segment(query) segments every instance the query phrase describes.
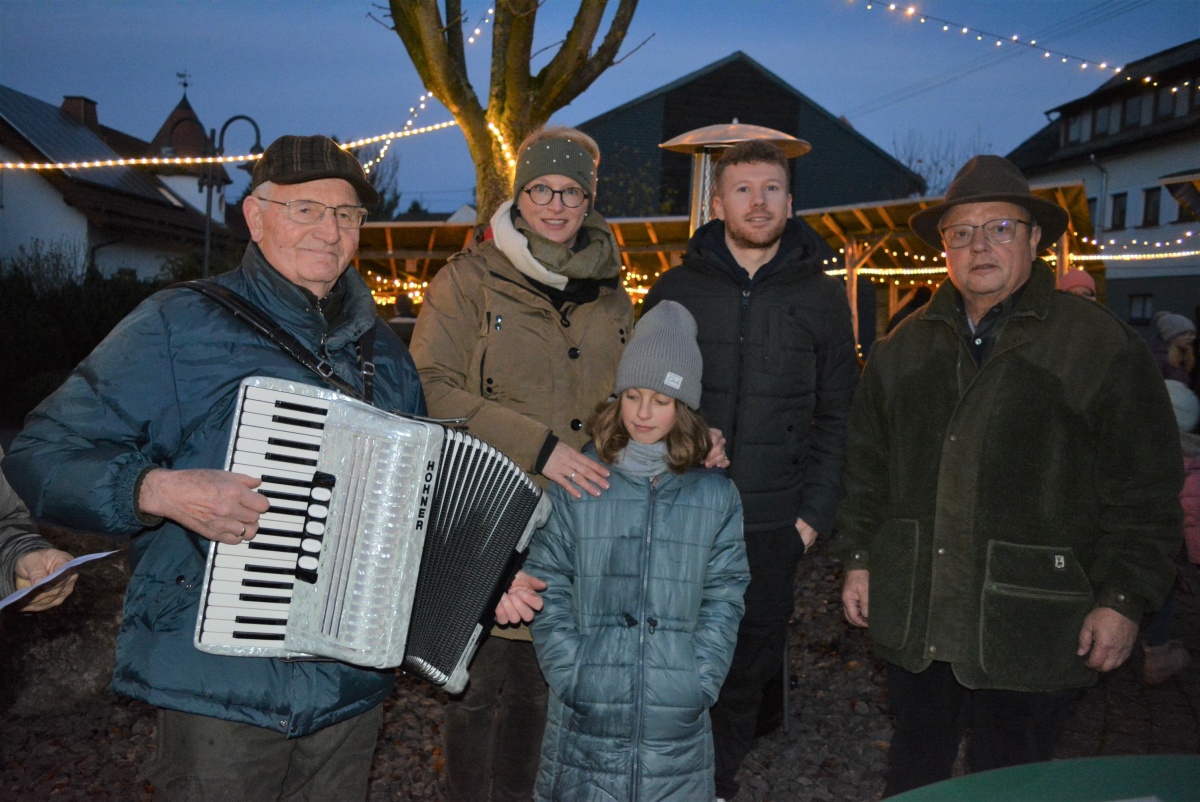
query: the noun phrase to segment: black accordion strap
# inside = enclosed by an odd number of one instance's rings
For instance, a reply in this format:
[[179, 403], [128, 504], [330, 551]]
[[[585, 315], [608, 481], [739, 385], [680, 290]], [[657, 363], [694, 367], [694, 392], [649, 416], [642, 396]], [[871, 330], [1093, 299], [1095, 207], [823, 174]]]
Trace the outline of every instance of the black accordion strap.
[[[342, 393], [358, 400], [367, 400], [363, 393], [334, 374], [333, 365], [310, 352], [299, 340], [280, 326], [259, 308], [236, 293], [221, 285], [209, 280], [192, 280], [175, 285], [195, 291], [219, 304], [273, 342], [298, 362], [315, 373]], [[368, 332], [371, 339], [364, 357], [360, 344], [360, 360], [363, 364], [364, 376], [366, 381], [367, 364], [374, 373], [374, 365], [369, 361], [374, 339], [374, 326]]]

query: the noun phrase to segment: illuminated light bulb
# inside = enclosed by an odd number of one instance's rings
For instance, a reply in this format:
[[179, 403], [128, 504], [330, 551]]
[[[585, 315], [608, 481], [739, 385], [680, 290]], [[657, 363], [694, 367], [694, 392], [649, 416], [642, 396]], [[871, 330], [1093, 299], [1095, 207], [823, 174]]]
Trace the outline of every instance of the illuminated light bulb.
[[947, 31], [949, 30], [949, 26], [944, 24], [942, 29], [943, 31]]
[[1047, 52], [1043, 54], [1045, 58], [1049, 58], [1051, 53]]
[[964, 27], [961, 32], [966, 35], [969, 31], [969, 29], [965, 27]]

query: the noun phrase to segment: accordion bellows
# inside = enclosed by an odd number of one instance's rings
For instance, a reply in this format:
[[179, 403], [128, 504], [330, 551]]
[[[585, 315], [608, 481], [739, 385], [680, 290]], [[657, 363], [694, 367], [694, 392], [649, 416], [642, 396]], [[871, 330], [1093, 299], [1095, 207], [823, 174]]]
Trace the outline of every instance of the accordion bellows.
[[216, 544], [210, 549], [194, 642], [201, 651], [237, 656], [335, 659], [372, 668], [400, 667], [453, 693], [466, 687], [467, 666], [499, 596], [535, 530], [549, 517], [550, 501], [517, 465], [483, 441], [433, 422], [395, 415], [326, 389], [264, 377], [250, 377], [241, 384], [225, 468], [262, 479], [259, 491], [271, 499], [271, 508], [261, 516], [257, 536], [238, 545]]

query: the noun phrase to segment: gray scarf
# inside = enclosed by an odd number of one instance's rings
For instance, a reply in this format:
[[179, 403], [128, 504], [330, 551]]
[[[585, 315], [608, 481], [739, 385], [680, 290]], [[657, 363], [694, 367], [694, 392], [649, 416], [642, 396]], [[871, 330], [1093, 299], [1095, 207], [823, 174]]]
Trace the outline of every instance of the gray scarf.
[[667, 460], [667, 448], [666, 443], [662, 441], [652, 444], [642, 444], [631, 439], [617, 457], [614, 465], [624, 472], [634, 476], [643, 477], [654, 477], [669, 471]]

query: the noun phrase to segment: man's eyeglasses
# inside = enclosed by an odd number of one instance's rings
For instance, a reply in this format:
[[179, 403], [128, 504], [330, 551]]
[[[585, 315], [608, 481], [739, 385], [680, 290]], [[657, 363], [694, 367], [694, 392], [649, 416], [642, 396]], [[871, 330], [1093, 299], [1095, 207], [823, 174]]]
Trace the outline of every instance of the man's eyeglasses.
[[1016, 236], [1016, 224], [1033, 225], [1023, 220], [1001, 218], [990, 220], [980, 225], [961, 224], [948, 226], [940, 230], [945, 244], [948, 248], [955, 249], [966, 247], [973, 242], [975, 229], [982, 229], [984, 236], [988, 242], [995, 244], [1003, 244], [1013, 241]]
[[544, 184], [536, 184], [523, 190], [536, 205], [543, 206], [550, 204], [556, 194], [560, 196], [563, 205], [569, 208], [576, 208], [583, 204], [588, 197], [588, 193], [577, 187], [570, 187], [560, 190], [555, 190]]
[[315, 201], [305, 200], [295, 200], [287, 202], [281, 202], [257, 196], [252, 196], [257, 200], [284, 206], [289, 219], [300, 224], [314, 225], [323, 221], [326, 210], [332, 210], [334, 219], [338, 227], [344, 229], [360, 229], [367, 216], [367, 210], [360, 206], [347, 205], [332, 207]]

